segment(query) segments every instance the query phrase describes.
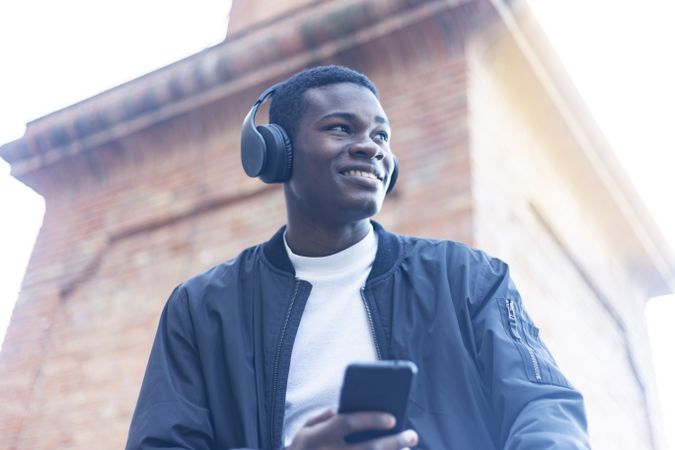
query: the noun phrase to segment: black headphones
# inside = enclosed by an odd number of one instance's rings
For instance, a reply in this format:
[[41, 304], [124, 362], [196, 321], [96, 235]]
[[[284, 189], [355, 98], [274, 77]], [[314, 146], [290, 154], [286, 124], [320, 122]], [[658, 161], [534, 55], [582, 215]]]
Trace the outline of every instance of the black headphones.
[[[278, 83], [265, 90], [256, 101], [246, 116], [242, 124], [241, 143], [241, 161], [246, 174], [251, 177], [259, 177], [264, 183], [282, 183], [290, 179], [293, 163], [293, 151], [290, 139], [286, 131], [280, 126], [274, 123], [255, 126], [255, 116], [259, 107], [267, 97], [271, 96], [282, 83]], [[394, 188], [398, 175], [398, 162], [394, 157], [394, 168], [391, 173], [387, 194]]]

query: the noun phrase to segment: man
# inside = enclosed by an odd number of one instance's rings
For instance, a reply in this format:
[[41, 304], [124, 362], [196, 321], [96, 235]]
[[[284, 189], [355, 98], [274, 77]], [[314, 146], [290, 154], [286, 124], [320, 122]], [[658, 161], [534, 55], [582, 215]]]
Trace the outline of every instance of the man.
[[[388, 232], [369, 218], [378, 212], [398, 168], [389, 145], [391, 127], [378, 99], [377, 89], [364, 75], [343, 67], [329, 66], [302, 71], [260, 98], [249, 115], [251, 124], [258, 105], [271, 94], [270, 121], [287, 135], [264, 139], [269, 146], [279, 141], [281, 157], [251, 156], [242, 148], [246, 171], [266, 160], [287, 160], [291, 171], [283, 176], [288, 223], [274, 237], [176, 288], [163, 311], [129, 435], [127, 449], [181, 448], [192, 449], [257, 448], [274, 449], [399, 449], [411, 447], [438, 449], [588, 449], [583, 399], [560, 372], [522, 306], [520, 297], [510, 279], [506, 264], [459, 243], [400, 236]], [[344, 367], [352, 361], [371, 361], [379, 359], [408, 359], [420, 368], [411, 391], [405, 432], [349, 446], [343, 437], [357, 430], [393, 427], [392, 418], [382, 413], [335, 414]]]

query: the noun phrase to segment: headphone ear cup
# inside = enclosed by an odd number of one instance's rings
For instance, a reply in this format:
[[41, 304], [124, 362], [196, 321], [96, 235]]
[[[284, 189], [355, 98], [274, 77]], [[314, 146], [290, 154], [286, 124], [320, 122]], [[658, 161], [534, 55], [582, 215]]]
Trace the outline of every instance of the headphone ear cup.
[[394, 160], [394, 167], [391, 174], [389, 183], [386, 194], [389, 194], [393, 189], [396, 183], [398, 176], [398, 168], [399, 170], [398, 161], [395, 157]]
[[242, 128], [241, 141], [240, 145], [242, 166], [249, 177], [258, 177], [264, 170], [267, 165], [267, 151], [264, 138], [258, 133], [252, 121], [251, 117], [255, 112], [253, 108], [248, 114], [244, 121]]
[[257, 130], [264, 139], [266, 149], [265, 166], [262, 172], [259, 176], [261, 180], [267, 183], [282, 183], [288, 180], [291, 176], [293, 161], [293, 154], [292, 145], [289, 137], [285, 130], [279, 125], [273, 123], [266, 125], [260, 125], [256, 127]]

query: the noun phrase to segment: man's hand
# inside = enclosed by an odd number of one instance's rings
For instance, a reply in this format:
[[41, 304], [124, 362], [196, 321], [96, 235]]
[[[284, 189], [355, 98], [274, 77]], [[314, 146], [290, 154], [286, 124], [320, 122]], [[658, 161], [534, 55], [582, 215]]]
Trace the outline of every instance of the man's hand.
[[400, 450], [416, 445], [418, 440], [416, 432], [412, 430], [406, 430], [400, 433], [355, 444], [346, 444], [344, 437], [354, 432], [376, 429], [389, 429], [395, 426], [395, 418], [389, 414], [372, 412], [362, 412], [337, 415], [334, 411], [328, 410], [309, 420], [296, 434], [288, 450], [333, 450], [338, 449], [361, 450]]

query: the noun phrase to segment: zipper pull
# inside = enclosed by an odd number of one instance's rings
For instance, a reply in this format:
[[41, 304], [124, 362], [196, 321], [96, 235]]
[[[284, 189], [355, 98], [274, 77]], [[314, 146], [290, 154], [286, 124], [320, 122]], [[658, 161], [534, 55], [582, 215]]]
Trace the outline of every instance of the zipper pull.
[[511, 332], [514, 338], [519, 341], [522, 340], [518, 330], [514, 301], [511, 299], [507, 299], [506, 302], [509, 323]]

